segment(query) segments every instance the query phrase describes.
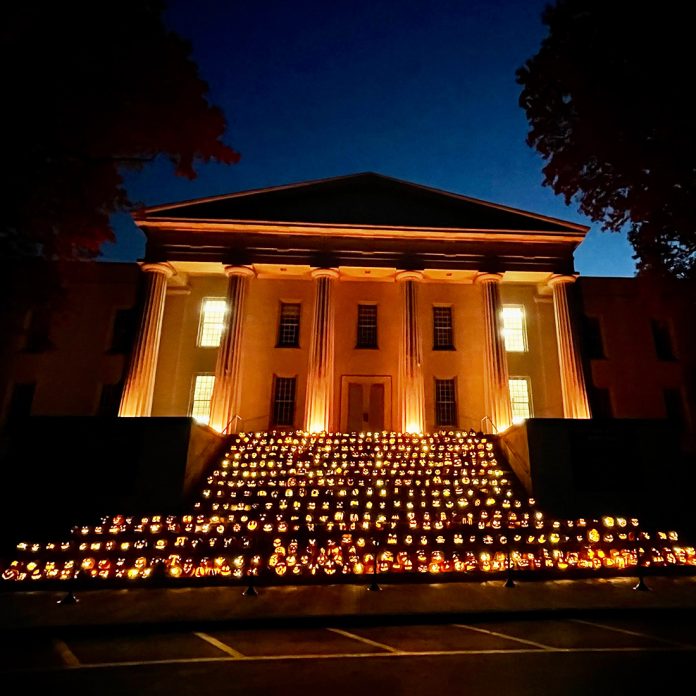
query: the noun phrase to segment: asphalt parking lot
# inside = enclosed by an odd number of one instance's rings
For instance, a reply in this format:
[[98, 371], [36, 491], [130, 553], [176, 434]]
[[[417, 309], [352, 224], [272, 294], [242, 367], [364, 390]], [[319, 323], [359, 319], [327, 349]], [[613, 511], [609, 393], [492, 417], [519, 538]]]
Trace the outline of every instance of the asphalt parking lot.
[[692, 665], [696, 656], [696, 634], [692, 613], [678, 615], [641, 615], [624, 618], [553, 619], [407, 625], [339, 625], [319, 627], [285, 627], [250, 629], [218, 627], [204, 630], [157, 632], [84, 631], [65, 635], [4, 635], [0, 643], [0, 667], [4, 684], [15, 680], [26, 688], [60, 688], [72, 693], [220, 694], [319, 693], [330, 691], [333, 695], [363, 693], [406, 694], [419, 693], [596, 694], [652, 693], [656, 687], [667, 688], [692, 680]]

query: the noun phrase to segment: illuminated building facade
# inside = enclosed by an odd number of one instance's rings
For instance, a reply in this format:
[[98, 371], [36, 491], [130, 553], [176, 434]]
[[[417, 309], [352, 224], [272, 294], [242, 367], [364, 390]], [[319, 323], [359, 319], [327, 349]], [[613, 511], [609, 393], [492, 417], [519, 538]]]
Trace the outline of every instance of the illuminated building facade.
[[[79, 524], [60, 540], [22, 542], [0, 564], [0, 578], [9, 581], [71, 580], [78, 577], [145, 581], [162, 569], [170, 579], [361, 576], [366, 573], [484, 573], [505, 571], [620, 572], [641, 566], [696, 566], [696, 551], [662, 526], [645, 528], [616, 494], [641, 479], [650, 487], [650, 504], [662, 497], [655, 470], [675, 466], [665, 433], [649, 448], [634, 432], [586, 429], [600, 419], [667, 419], [680, 427], [685, 448], [693, 445], [694, 338], [688, 297], [637, 279], [578, 279], [572, 255], [588, 228], [370, 173], [150, 208], [135, 218], [147, 236], [147, 253], [138, 273], [136, 265], [79, 264], [66, 273], [66, 304], [60, 317], [49, 323], [30, 311], [4, 370], [4, 419], [10, 426], [19, 415], [109, 415], [99, 427], [152, 425], [192, 415], [209, 440], [168, 436], [170, 450], [139, 432], [113, 429], [108, 450], [124, 447], [104, 472], [104, 482], [128, 477], [151, 497], [136, 500], [129, 488], [119, 500], [99, 501], [101, 523]], [[35, 472], [55, 472], [45, 441], [39, 438], [28, 481], [5, 487], [15, 499], [23, 490], [33, 506], [42, 484], [48, 501], [60, 497], [59, 482]], [[572, 489], [611, 479], [614, 486], [591, 513], [571, 499]], [[173, 512], [172, 499], [152, 496], [177, 476], [195, 493]], [[199, 463], [196, 473], [173, 459], [177, 447]], [[131, 469], [137, 442], [143, 443], [141, 470]], [[66, 425], [71, 454], [81, 441]], [[91, 485], [83, 497], [94, 499], [102, 485]], [[16, 460], [26, 463], [26, 433]], [[238, 434], [223, 443], [215, 433]], [[554, 501], [562, 512], [545, 513]], [[81, 486], [76, 476], [66, 488]]]
[[137, 222], [148, 237], [144, 312], [119, 409], [122, 416], [177, 415], [192, 413], [218, 431], [261, 430], [282, 427], [321, 431], [395, 430], [405, 432], [430, 432], [442, 427], [466, 428], [504, 430], [515, 420], [530, 416], [588, 418], [590, 411], [573, 319], [571, 291], [575, 279], [572, 256], [587, 230], [583, 227], [372, 174], [366, 174], [152, 208], [138, 215]]
[[689, 317], [693, 309], [681, 288], [666, 290], [641, 279], [577, 278], [572, 255], [587, 228], [372, 174], [365, 174], [152, 208], [136, 218], [148, 239], [146, 258], [139, 271], [135, 264], [74, 264], [65, 269], [62, 305], [49, 316], [41, 309], [19, 316], [20, 331], [9, 331], [0, 379], [0, 421], [26, 415], [69, 415], [190, 416], [226, 432], [279, 428], [340, 431], [396, 430], [432, 432], [441, 427], [496, 431], [525, 418], [668, 418], [678, 425], [687, 447], [693, 447], [696, 340]]

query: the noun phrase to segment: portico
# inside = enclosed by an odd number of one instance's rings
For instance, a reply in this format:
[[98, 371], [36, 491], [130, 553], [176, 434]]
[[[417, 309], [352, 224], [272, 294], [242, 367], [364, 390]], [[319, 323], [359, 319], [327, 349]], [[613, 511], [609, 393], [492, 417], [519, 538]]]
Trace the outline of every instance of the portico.
[[[210, 426], [221, 432], [283, 428], [330, 431], [357, 426], [413, 432], [474, 427], [502, 431], [523, 414], [575, 418], [590, 416], [572, 309], [572, 252], [587, 231], [583, 227], [375, 175], [354, 176], [148, 209], [136, 219], [148, 236], [144, 314], [124, 389], [121, 416], [182, 415], [206, 412]], [[201, 345], [199, 339], [207, 300], [225, 300], [217, 345]], [[511, 341], [513, 328], [505, 326], [504, 307], [515, 308], [522, 343]]]

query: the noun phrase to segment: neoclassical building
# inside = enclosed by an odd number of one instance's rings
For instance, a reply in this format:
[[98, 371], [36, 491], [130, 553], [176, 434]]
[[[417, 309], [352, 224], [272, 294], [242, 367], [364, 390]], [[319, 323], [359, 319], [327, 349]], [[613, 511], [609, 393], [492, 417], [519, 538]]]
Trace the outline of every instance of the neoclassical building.
[[[374, 174], [361, 174], [148, 208], [135, 218], [148, 240], [142, 263], [71, 262], [56, 269], [39, 263], [3, 268], [0, 276], [11, 288], [13, 310], [0, 316], [0, 473], [0, 541], [23, 520], [38, 530], [94, 517], [106, 511], [185, 511], [228, 442], [221, 434], [278, 431], [322, 431], [346, 433], [466, 431], [502, 432], [500, 449], [526, 490], [544, 507], [566, 517], [594, 511], [652, 509], [660, 500], [668, 511], [692, 509], [691, 501], [675, 506], [674, 480], [686, 498], [693, 488], [696, 414], [696, 300], [686, 284], [645, 278], [576, 278], [572, 255], [588, 231], [585, 227]], [[57, 279], [61, 289], [49, 303], [38, 292], [48, 275]], [[687, 515], [676, 527], [691, 525]], [[407, 436], [387, 436], [402, 443]]]
[[120, 416], [178, 416], [190, 414], [219, 432], [301, 429], [309, 431], [381, 431], [424, 432], [454, 428], [500, 431], [525, 418], [589, 418], [591, 414], [577, 332], [573, 253], [586, 234], [587, 227], [371, 173], [366, 173], [147, 208], [135, 217], [147, 237], [147, 252], [141, 267], [145, 280], [142, 316], [125, 376], [119, 411]]

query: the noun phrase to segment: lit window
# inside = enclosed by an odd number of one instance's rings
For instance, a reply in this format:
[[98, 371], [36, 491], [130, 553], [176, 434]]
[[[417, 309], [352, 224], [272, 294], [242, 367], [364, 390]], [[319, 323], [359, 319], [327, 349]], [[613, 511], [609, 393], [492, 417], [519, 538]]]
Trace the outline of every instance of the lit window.
[[272, 426], [292, 426], [294, 422], [296, 377], [289, 378], [275, 377], [274, 384]]
[[520, 306], [507, 305], [502, 308], [501, 314], [502, 322], [502, 330], [505, 346], [507, 352], [527, 352], [527, 348], [524, 307]]
[[529, 380], [524, 377], [515, 377], [509, 379], [509, 388], [513, 423], [519, 423], [531, 417], [531, 408], [530, 397]]
[[209, 423], [211, 400], [215, 379], [214, 375], [204, 374], [199, 374], [195, 376], [190, 415], [199, 422], [205, 424]]
[[359, 304], [358, 309], [357, 336], [356, 347], [365, 349], [372, 348], [377, 348], [377, 305]]
[[277, 347], [299, 347], [300, 311], [302, 306], [297, 303], [281, 303], [278, 334]]
[[198, 346], [203, 347], [218, 347], [224, 330], [227, 307], [226, 300], [219, 298], [207, 298], [203, 300], [199, 327], [198, 342]]
[[433, 350], [454, 350], [453, 335], [452, 308], [445, 306], [433, 306]]
[[435, 385], [436, 419], [436, 425], [441, 426], [446, 426], [457, 425], [456, 400], [455, 379], [449, 379], [443, 380], [435, 379]]

